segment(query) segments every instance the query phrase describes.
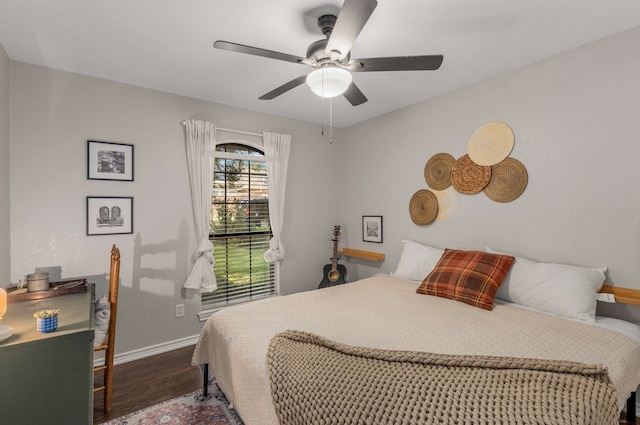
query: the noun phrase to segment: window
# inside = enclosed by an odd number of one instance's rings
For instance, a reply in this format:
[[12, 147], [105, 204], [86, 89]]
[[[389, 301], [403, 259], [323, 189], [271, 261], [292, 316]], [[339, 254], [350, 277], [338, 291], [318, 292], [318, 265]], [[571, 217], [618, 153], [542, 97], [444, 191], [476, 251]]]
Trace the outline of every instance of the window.
[[275, 293], [274, 266], [264, 260], [263, 255], [268, 250], [271, 236], [268, 202], [267, 167], [263, 152], [250, 146], [237, 143], [224, 143], [216, 146], [212, 195], [212, 209], [210, 227], [210, 239], [214, 246], [215, 265], [214, 270], [219, 288], [211, 293], [203, 293], [202, 298], [203, 309], [211, 309], [222, 306], [269, 296]]

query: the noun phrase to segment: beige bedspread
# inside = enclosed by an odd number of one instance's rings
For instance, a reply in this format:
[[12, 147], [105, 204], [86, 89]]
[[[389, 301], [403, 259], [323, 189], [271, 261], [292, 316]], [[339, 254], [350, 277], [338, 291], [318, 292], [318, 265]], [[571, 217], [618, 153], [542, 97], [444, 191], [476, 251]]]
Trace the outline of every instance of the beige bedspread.
[[418, 283], [381, 274], [354, 283], [271, 299], [226, 309], [213, 315], [203, 329], [192, 359], [194, 365], [208, 363], [218, 383], [247, 425], [278, 425], [270, 390], [266, 354], [270, 340], [278, 333], [290, 329], [310, 332], [343, 344], [392, 350], [405, 350], [447, 354], [463, 354], [564, 360], [607, 365], [610, 378], [616, 387], [619, 405], [623, 405], [628, 395], [640, 382], [640, 343], [618, 333], [595, 326], [563, 319], [509, 305], [496, 305], [492, 312], [450, 300], [415, 293]]

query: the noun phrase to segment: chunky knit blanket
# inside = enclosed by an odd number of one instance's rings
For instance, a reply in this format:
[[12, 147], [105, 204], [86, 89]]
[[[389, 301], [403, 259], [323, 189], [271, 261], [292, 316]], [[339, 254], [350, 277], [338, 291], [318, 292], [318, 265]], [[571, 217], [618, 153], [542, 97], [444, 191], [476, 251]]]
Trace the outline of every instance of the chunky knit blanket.
[[268, 350], [268, 363], [273, 401], [281, 425], [359, 424], [559, 424], [615, 425], [619, 422], [616, 392], [605, 367], [566, 361], [481, 356], [447, 355], [405, 351], [394, 351], [350, 346], [334, 342], [313, 334], [299, 331], [286, 331], [276, 335], [271, 341]]

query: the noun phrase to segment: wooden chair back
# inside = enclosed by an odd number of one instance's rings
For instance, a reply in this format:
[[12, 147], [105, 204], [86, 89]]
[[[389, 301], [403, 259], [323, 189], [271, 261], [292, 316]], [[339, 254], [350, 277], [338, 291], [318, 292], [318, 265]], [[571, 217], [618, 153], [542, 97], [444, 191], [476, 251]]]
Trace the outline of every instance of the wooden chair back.
[[94, 387], [94, 393], [104, 390], [104, 411], [108, 414], [111, 407], [111, 402], [115, 346], [116, 325], [118, 298], [119, 277], [120, 267], [120, 253], [118, 247], [114, 244], [111, 250], [111, 255], [109, 281], [109, 292], [110, 312], [108, 332], [107, 337], [103, 343], [94, 347], [94, 352], [101, 351], [105, 351], [104, 365], [94, 367], [94, 373], [100, 371], [104, 371], [103, 385]]

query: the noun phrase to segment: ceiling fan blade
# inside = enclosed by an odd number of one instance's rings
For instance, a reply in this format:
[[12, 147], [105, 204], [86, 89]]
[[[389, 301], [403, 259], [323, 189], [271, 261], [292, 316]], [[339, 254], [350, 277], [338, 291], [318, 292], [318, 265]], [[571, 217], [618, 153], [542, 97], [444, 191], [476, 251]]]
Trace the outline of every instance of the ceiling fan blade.
[[351, 82], [347, 89], [343, 94], [343, 95], [353, 106], [357, 106], [368, 101], [367, 97], [365, 96], [355, 84], [355, 83]]
[[390, 71], [423, 70], [436, 70], [441, 66], [443, 59], [443, 55], [429, 55], [425, 56], [412, 56], [394, 57], [372, 58], [355, 59], [349, 62], [346, 69], [355, 72]]
[[305, 82], [308, 74], [305, 74], [298, 77], [267, 93], [258, 98], [261, 100], [271, 100], [300, 85]]
[[334, 27], [332, 31], [325, 49], [326, 54], [331, 55], [332, 59], [342, 60], [349, 52], [355, 40], [370, 17], [377, 4], [377, 0], [345, 0]]
[[305, 64], [307, 60], [302, 57], [255, 47], [249, 46], [221, 40], [217, 40], [213, 45], [215, 48], [225, 50], [270, 58], [289, 62]]

